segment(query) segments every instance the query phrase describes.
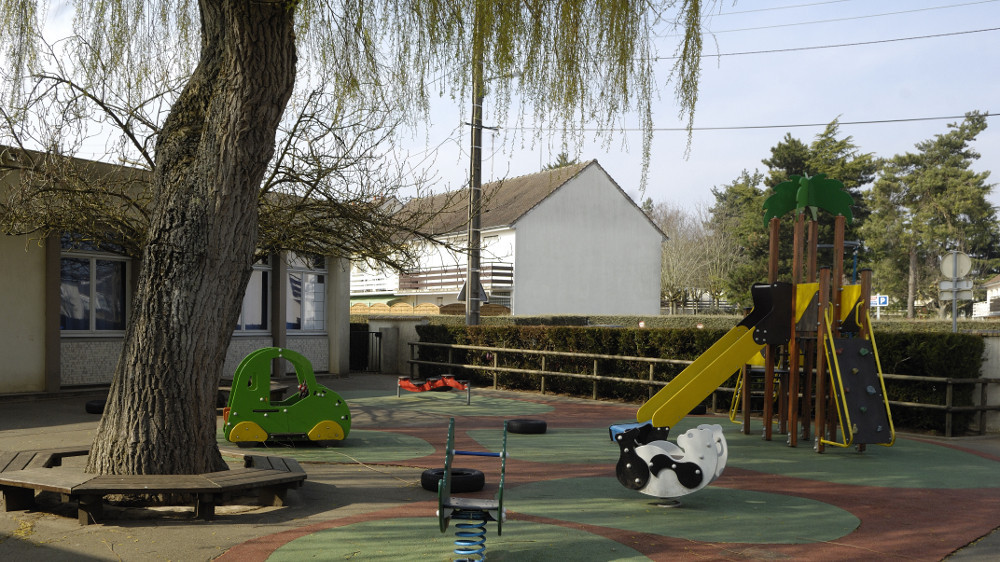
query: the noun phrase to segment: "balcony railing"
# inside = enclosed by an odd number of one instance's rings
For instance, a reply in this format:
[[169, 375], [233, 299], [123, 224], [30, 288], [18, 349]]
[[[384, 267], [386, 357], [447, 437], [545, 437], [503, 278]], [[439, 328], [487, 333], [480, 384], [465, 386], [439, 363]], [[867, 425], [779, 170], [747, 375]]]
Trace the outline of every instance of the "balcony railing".
[[[448, 267], [427, 268], [405, 272], [399, 276], [399, 293], [446, 292], [458, 292], [466, 282], [467, 274], [467, 268], [462, 266]], [[509, 290], [513, 287], [513, 265], [508, 263], [496, 262], [481, 264], [480, 273], [480, 281], [486, 291]]]
[[369, 274], [359, 273], [352, 273], [351, 278], [350, 292], [353, 294], [370, 293], [395, 293], [398, 288], [398, 276], [373, 276]]

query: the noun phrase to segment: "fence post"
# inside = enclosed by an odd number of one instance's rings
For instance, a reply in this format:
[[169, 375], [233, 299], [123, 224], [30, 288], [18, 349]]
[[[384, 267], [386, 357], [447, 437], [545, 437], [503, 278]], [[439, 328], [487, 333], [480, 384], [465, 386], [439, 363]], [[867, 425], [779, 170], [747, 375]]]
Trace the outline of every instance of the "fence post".
[[[654, 364], [650, 362], [649, 369], [649, 380], [651, 384], [654, 380]], [[653, 389], [654, 388], [652, 384], [647, 386], [647, 400], [653, 397]]]
[[[979, 431], [980, 435], [984, 435], [986, 432], [986, 409], [979, 409]], [[988, 396], [987, 389], [988, 385], [984, 382], [979, 384], [981, 388], [980, 397], [980, 407], [985, 408], [987, 405]]]
[[[498, 381], [498, 371], [494, 370], [493, 375], [493, 389], [496, 390]], [[498, 352], [493, 354], [493, 366], [495, 370], [498, 366], [498, 362], [499, 350]]]
[[[541, 383], [540, 392], [543, 396], [545, 393], [545, 376], [541, 374]], [[541, 371], [545, 371], [545, 366], [546, 358], [543, 354], [541, 357]]]
[[[595, 400], [597, 399], [597, 388], [598, 380], [595, 378], [592, 385], [592, 399]], [[596, 358], [593, 362], [593, 376], [596, 377], [598, 376], [598, 361]]]
[[946, 397], [946, 428], [945, 433], [946, 437], [952, 437], [952, 409], [953, 391], [952, 378], [947, 378]]

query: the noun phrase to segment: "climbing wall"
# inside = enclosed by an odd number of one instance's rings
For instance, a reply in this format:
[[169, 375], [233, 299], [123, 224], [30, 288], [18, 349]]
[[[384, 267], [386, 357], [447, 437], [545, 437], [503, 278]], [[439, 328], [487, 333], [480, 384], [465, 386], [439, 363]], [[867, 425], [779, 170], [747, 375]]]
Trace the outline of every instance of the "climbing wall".
[[891, 444], [893, 440], [890, 416], [875, 355], [870, 341], [862, 338], [833, 339], [834, 350], [831, 356], [835, 358], [841, 381], [841, 385], [835, 385], [843, 425], [853, 431], [853, 444]]

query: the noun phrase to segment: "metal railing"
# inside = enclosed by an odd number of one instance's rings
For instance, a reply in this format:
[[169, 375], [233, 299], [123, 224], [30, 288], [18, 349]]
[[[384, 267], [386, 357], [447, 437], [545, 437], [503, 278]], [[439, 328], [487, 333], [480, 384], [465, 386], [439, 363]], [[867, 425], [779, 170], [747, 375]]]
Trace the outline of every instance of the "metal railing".
[[[462, 266], [427, 268], [405, 272], [399, 276], [399, 292], [427, 292], [452, 290], [457, 291], [466, 283], [466, 267]], [[503, 289], [510, 289], [513, 285], [513, 264], [499, 262], [481, 263], [480, 272], [480, 281], [486, 290]]]
[[[497, 389], [497, 378], [500, 373], [514, 373], [540, 376], [540, 394], [545, 394], [546, 377], [559, 377], [592, 380], [592, 399], [598, 399], [597, 382], [604, 381], [643, 385], [648, 387], [648, 395], [652, 396], [654, 387], [662, 387], [671, 382], [654, 380], [654, 369], [657, 364], [688, 365], [694, 361], [643, 357], [556, 351], [504, 348], [458, 344], [448, 344], [424, 342], [407, 342], [410, 349], [409, 368], [411, 377], [416, 378], [415, 370], [421, 365], [456, 368], [493, 373], [493, 388]], [[989, 411], [1000, 411], [1000, 404], [988, 404], [987, 388], [992, 384], [1000, 384], [1000, 379], [980, 378], [941, 378], [895, 374], [883, 374], [883, 379], [916, 382], [931, 382], [946, 385], [946, 404], [928, 404], [888, 400], [891, 406], [918, 408], [945, 412], [945, 436], [952, 437], [952, 417], [954, 413], [979, 412], [978, 426], [980, 434], [985, 434], [985, 414]], [[608, 376], [599, 372], [600, 360], [611, 360], [649, 365], [648, 379]], [[546, 370], [546, 357], [558, 357], [593, 360], [593, 365], [590, 373], [570, 373]], [[953, 406], [954, 386], [980, 384], [979, 405]], [[526, 356], [540, 356], [540, 368], [535, 370], [500, 366], [500, 356], [504, 353]], [[492, 354], [492, 365], [479, 365], [454, 362], [454, 350], [486, 352]], [[416, 355], [421, 347], [447, 349], [446, 361], [419, 360]], [[736, 389], [721, 386], [715, 391], [732, 394]], [[712, 409], [716, 411], [716, 397], [713, 392]]]

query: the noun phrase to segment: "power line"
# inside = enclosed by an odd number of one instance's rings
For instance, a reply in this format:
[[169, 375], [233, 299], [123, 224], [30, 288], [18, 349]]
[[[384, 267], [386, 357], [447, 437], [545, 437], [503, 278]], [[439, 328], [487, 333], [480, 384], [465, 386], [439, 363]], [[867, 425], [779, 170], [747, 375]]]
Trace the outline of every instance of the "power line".
[[[994, 31], [1000, 30], [1000, 27], [991, 28], [926, 35], [847, 43], [837, 44], [788, 48], [711, 54], [702, 54], [701, 58], [763, 54], [803, 51], [847, 47], [889, 43], [895, 42], [963, 35]], [[657, 57], [653, 59], [657, 61], [664, 60], [675, 60], [680, 57]]]
[[[713, 127], [692, 127], [693, 131], [722, 131], [768, 129], [803, 128], [812, 127], [826, 127], [830, 122], [823, 123], [788, 124], [780, 125], [717, 126]], [[943, 120], [964, 119], [966, 115], [956, 116], [921, 117], [913, 118], [891, 119], [856, 121], [837, 121], [840, 126], [851, 125], [888, 124], [897, 123]], [[645, 130], [639, 128], [623, 128], [619, 129], [597, 128], [582, 128], [579, 132], [640, 132]], [[652, 132], [687, 132], [688, 128], [680, 127], [653, 127]], [[538, 128], [528, 127], [512, 127], [511, 130], [539, 130]], [[996, 113], [982, 113], [983, 117], [994, 117], [1000, 115]], [[556, 129], [542, 128], [541, 130], [558, 130]]]
[[854, 16], [802, 22], [779, 24], [765, 26], [713, 31], [707, 33], [714, 35], [747, 31], [751, 31], [808, 25], [839, 22], [906, 14], [976, 5], [995, 2], [998, 0], [979, 0], [979, 1], [941, 6], [936, 6], [891, 12], [858, 16]]
[[717, 14], [713, 14], [711, 17], [715, 17], [764, 12], [815, 6], [848, 2], [854, 0], [828, 0], [825, 1], [802, 4], [764, 8], [726, 12], [722, 12]]
[[[925, 117], [911, 118], [856, 121], [838, 121], [838, 125], [861, 125], [932, 121], [941, 120], [964, 119], [965, 115], [952, 116]], [[694, 127], [693, 130], [698, 131], [727, 130], [742, 130], [763, 129], [786, 128], [825, 127], [830, 123], [809, 123], [807, 124], [772, 125], [733, 126], [713, 127]], [[654, 128], [653, 131], [687, 131], [686, 128], [680, 127], [678, 128]], [[994, 117], [1000, 115], [997, 113], [983, 113], [984, 117]], [[638, 131], [642, 129], [634, 129]]]

